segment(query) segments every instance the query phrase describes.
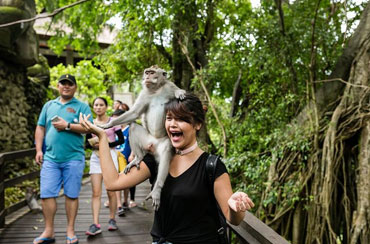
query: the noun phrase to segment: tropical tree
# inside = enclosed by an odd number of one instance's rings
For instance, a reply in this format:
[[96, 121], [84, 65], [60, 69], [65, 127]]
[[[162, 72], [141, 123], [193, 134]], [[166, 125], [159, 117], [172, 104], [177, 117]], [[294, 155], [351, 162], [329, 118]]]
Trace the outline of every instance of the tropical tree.
[[[72, 33], [59, 32], [49, 43], [57, 53], [68, 44], [85, 54], [95, 54], [94, 63], [104, 72], [106, 82], [120, 83], [125, 82], [138, 83], [141, 71], [152, 64], [158, 64], [171, 71], [171, 78], [178, 86], [199, 93], [205, 101], [207, 90], [219, 118], [209, 113], [207, 128], [215, 150], [227, 147], [225, 160], [235, 187], [246, 190], [258, 204], [257, 215], [293, 243], [369, 243], [369, 210], [368, 111], [367, 53], [368, 47], [368, 8], [351, 1], [310, 0], [284, 1], [280, 0], [270, 1], [262, 0], [259, 8], [252, 8], [249, 1], [240, 0], [120, 1], [86, 1], [78, 7], [65, 10], [62, 14], [56, 15], [53, 21], [62, 21], [74, 28]], [[121, 20], [122, 26], [115, 44], [106, 50], [98, 50], [95, 39], [100, 30], [113, 15]], [[38, 0], [38, 7], [50, 11], [74, 1], [68, 0], [46, 1]], [[361, 13], [363, 17], [355, 32]], [[220, 121], [225, 130], [224, 136]]]

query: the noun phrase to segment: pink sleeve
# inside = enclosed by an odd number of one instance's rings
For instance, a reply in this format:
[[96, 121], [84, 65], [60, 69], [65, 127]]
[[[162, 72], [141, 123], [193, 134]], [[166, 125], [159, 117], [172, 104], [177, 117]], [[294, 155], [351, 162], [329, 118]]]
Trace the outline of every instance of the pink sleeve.
[[114, 126], [113, 129], [114, 127], [114, 131], [116, 131], [121, 130], [121, 126]]

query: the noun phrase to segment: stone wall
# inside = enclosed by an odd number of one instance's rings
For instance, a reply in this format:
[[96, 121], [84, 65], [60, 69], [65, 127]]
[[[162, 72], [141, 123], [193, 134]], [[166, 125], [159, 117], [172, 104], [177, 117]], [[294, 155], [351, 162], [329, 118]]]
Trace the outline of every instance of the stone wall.
[[[10, 27], [0, 28], [0, 152], [13, 151], [33, 147], [33, 137], [38, 115], [45, 101], [50, 78], [48, 65], [44, 57], [39, 56], [37, 36], [33, 28], [33, 21], [25, 24], [18, 24]], [[35, 16], [35, 4], [33, 0], [0, 0], [0, 24], [6, 23], [20, 19], [29, 18]]]

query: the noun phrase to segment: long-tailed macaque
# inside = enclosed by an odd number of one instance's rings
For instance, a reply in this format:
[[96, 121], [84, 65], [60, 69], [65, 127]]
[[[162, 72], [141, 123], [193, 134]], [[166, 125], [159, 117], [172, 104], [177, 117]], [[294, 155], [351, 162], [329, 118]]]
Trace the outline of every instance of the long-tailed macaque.
[[[147, 199], [152, 198], [154, 209], [158, 210], [160, 203], [160, 194], [169, 170], [169, 164], [173, 156], [173, 149], [170, 141], [166, 133], [164, 124], [165, 118], [164, 104], [170, 99], [175, 97], [182, 100], [185, 96], [185, 90], [180, 89], [173, 83], [167, 80], [165, 71], [156, 66], [153, 66], [144, 70], [142, 84], [143, 88], [138, 97], [131, 110], [130, 110], [108, 123], [101, 127], [106, 128], [121, 124], [130, 123], [130, 135], [129, 139], [131, 148], [135, 156], [134, 160], [125, 168], [125, 174], [134, 166], [138, 167], [150, 146], [154, 150], [150, 150], [158, 163], [158, 173], [156, 181], [152, 191], [147, 197]], [[138, 124], [132, 123], [141, 116], [144, 127]]]

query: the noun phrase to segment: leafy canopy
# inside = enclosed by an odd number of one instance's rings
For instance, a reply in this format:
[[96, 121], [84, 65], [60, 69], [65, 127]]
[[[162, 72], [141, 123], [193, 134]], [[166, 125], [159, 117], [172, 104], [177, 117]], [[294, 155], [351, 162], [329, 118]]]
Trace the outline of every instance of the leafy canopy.
[[[196, 56], [204, 51], [206, 64], [198, 74], [203, 76], [208, 90], [227, 131], [229, 152], [226, 162], [230, 171], [234, 186], [248, 191], [257, 203], [266, 182], [268, 168], [274, 155], [279, 155], [284, 151], [277, 146], [284, 138], [284, 128], [312, 98], [312, 93], [310, 79], [317, 81], [325, 79], [332, 70], [360, 16], [363, 6], [353, 1], [318, 1], [305, 0], [289, 1], [261, 1], [261, 7], [253, 8], [248, 0], [183, 0], [179, 1], [149, 0], [134, 1], [124, 0], [95, 0], [67, 10], [55, 17], [53, 21], [63, 21], [74, 30], [70, 33], [58, 32], [48, 43], [56, 53], [60, 53], [67, 44], [87, 56], [94, 55], [93, 63], [101, 69], [95, 71], [91, 62], [86, 61], [78, 65], [73, 71], [71, 67], [64, 68], [60, 66], [53, 68], [53, 80], [67, 68], [76, 73], [80, 88], [80, 95], [84, 94], [89, 99], [106, 90], [112, 84], [132, 83], [131, 90], [138, 89], [142, 69], [156, 63], [168, 70], [174, 69], [173, 63], [182, 57], [184, 67], [187, 61], [176, 47], [175, 36], [187, 36], [189, 43], [185, 43], [189, 48], [193, 44], [192, 54]], [[113, 17], [118, 18], [122, 24], [115, 43], [106, 49], [100, 49], [96, 40], [98, 33], [106, 26], [113, 27], [108, 21]], [[208, 112], [207, 128], [215, 147], [222, 151], [221, 131], [212, 115]], [[37, 0], [38, 12], [45, 8], [48, 12], [75, 1], [67, 0]], [[300, 149], [304, 152], [308, 150], [310, 144], [303, 138], [298, 138], [289, 146]], [[195, 77], [190, 85], [196, 92], [202, 94], [199, 83], [199, 77]], [[233, 118], [229, 117], [232, 99], [236, 102], [236, 114]], [[212, 37], [204, 47], [195, 44], [208, 37]], [[240, 83], [237, 93], [232, 92], [240, 74]], [[282, 190], [296, 192], [291, 186], [282, 186]], [[298, 165], [305, 165], [304, 156]], [[280, 12], [276, 2], [282, 2]], [[272, 192], [270, 202], [276, 201]], [[321, 83], [317, 83], [313, 89], [318, 89]], [[88, 71], [83, 71], [81, 67], [86, 67]], [[204, 32], [210, 26], [209, 32]]]

